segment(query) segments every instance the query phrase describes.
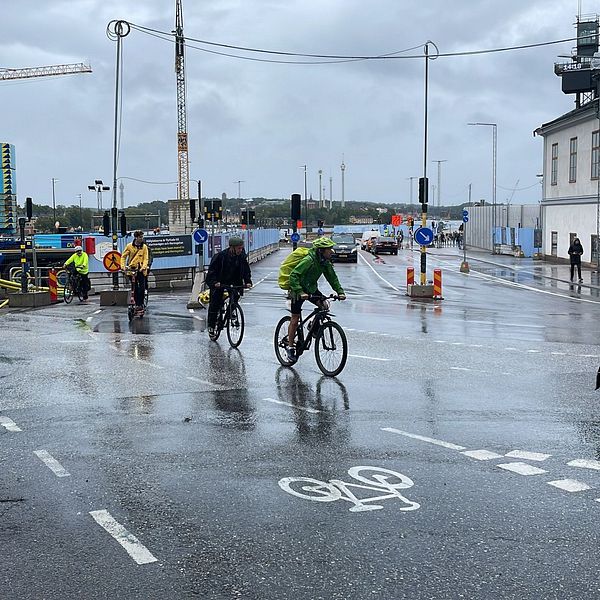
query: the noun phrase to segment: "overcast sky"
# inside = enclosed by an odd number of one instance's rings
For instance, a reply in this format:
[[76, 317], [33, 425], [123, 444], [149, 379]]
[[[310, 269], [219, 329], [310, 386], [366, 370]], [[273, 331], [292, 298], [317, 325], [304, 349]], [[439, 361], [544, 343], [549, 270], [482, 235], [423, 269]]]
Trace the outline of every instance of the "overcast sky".
[[[284, 197], [304, 191], [303, 164], [308, 166], [308, 193], [319, 198], [318, 169], [322, 169], [327, 198], [332, 176], [334, 201], [341, 198], [340, 165], [344, 156], [346, 201], [409, 202], [409, 177], [423, 175], [423, 59], [390, 59], [307, 65], [270, 63], [236, 59], [188, 48], [186, 54], [190, 179], [202, 179], [204, 196], [238, 196], [237, 180], [242, 180], [241, 197]], [[86, 188], [97, 178], [112, 186], [115, 44], [104, 33], [110, 20], [119, 19], [170, 33], [174, 27], [175, 0], [21, 0], [4, 4], [0, 26], [0, 67], [29, 67], [85, 61], [91, 64], [94, 73], [0, 83], [0, 141], [16, 145], [19, 204], [29, 195], [38, 203], [51, 203], [51, 178], [56, 178], [56, 203], [75, 204], [81, 192], [84, 206], [96, 207], [96, 196]], [[303, 53], [377, 56], [434, 41], [442, 52], [467, 51], [541, 42], [574, 37], [577, 0], [184, 0], [185, 37], [247, 47]], [[574, 108], [574, 97], [563, 95], [552, 65], [560, 54], [570, 54], [573, 42], [533, 49], [468, 57], [442, 58], [430, 62], [428, 174], [437, 185], [437, 166], [431, 160], [442, 160], [441, 204], [458, 204], [466, 200], [470, 182], [473, 200], [491, 200], [492, 128], [466, 126], [473, 121], [498, 123], [498, 202], [506, 202], [516, 184], [513, 203], [537, 203], [541, 192], [536, 176], [542, 170], [542, 139], [532, 136], [533, 129]], [[177, 180], [177, 118], [173, 44], [134, 30], [123, 41], [124, 74], [122, 128], [118, 176], [172, 183]], [[176, 197], [176, 185], [148, 185], [125, 179], [125, 205]], [[582, 13], [593, 12], [594, 2], [583, 0]]]

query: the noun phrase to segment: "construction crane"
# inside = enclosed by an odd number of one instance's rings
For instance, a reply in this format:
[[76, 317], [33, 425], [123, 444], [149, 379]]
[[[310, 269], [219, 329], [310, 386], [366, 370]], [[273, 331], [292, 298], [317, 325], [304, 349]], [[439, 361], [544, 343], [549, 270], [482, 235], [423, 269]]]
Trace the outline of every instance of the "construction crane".
[[178, 201], [188, 201], [189, 197], [189, 174], [188, 151], [187, 118], [184, 50], [185, 42], [183, 32], [183, 17], [182, 0], [176, 0], [175, 56], [175, 65], [177, 88], [178, 146]]
[[56, 65], [37, 67], [15, 69], [9, 68], [0, 68], [0, 81], [52, 76], [65, 75], [83, 73], [92, 73], [91, 67], [82, 63], [73, 63], [75, 64]]

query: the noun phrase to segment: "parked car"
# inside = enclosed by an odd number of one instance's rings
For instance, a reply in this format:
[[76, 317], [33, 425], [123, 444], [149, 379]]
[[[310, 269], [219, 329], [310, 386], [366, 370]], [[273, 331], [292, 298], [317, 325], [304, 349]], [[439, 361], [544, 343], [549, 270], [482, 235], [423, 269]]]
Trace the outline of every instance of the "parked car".
[[358, 254], [357, 249], [357, 244], [352, 234], [348, 233], [343, 233], [339, 234], [332, 235], [332, 240], [337, 245], [333, 248], [332, 261], [340, 261], [357, 262], [357, 258]]
[[377, 254], [388, 253], [396, 255], [398, 254], [398, 243], [396, 237], [379, 236], [374, 239], [369, 249], [372, 253]]

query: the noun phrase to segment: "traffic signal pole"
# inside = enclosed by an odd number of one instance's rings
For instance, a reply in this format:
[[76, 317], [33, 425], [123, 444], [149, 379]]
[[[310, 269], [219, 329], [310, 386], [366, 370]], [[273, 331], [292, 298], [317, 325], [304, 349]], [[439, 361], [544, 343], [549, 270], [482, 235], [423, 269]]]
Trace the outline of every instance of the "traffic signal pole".
[[[419, 181], [419, 201], [422, 207], [421, 227], [426, 227], [428, 192], [429, 188], [427, 174], [427, 160], [428, 138], [428, 89], [429, 67], [429, 44], [425, 43], [425, 80], [424, 103], [424, 157], [423, 176]], [[424, 286], [427, 282], [426, 272], [427, 258], [425, 245], [420, 245], [421, 252], [420, 267], [420, 285]]]

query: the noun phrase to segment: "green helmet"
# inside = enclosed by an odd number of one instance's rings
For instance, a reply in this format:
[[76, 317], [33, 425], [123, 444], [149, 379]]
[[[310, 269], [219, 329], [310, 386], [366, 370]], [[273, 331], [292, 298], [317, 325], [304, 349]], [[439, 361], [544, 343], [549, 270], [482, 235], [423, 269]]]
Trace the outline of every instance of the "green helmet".
[[230, 247], [243, 246], [244, 242], [242, 238], [238, 236], [233, 236], [229, 238], [229, 245]]
[[331, 238], [327, 237], [321, 237], [314, 240], [312, 246], [313, 244], [313, 248], [332, 248], [336, 245], [335, 242], [333, 242]]

